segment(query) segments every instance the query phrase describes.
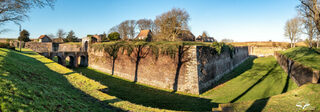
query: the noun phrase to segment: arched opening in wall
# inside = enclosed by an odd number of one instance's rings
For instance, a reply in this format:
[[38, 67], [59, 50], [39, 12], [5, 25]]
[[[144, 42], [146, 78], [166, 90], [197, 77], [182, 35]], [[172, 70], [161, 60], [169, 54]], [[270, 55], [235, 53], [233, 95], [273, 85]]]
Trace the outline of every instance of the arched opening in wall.
[[74, 56], [67, 56], [66, 59], [66, 66], [70, 68], [74, 68], [75, 66], [75, 60]]
[[87, 67], [88, 65], [88, 57], [87, 57], [83, 55], [81, 56], [80, 57], [78, 62], [80, 63], [78, 63], [80, 67]]
[[54, 61], [62, 65], [63, 65], [63, 63], [62, 58], [58, 56], [55, 56], [51, 59]]
[[88, 49], [88, 41], [85, 41], [84, 46], [84, 50], [87, 51]]

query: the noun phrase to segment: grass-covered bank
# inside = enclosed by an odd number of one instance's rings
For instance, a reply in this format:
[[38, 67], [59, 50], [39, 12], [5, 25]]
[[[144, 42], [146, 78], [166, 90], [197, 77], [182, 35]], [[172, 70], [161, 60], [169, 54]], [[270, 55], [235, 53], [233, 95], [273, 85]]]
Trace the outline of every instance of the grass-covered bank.
[[319, 49], [312, 49], [305, 47], [295, 47], [282, 52], [279, 53], [281, 53], [287, 57], [304, 65], [312, 68], [318, 70], [320, 70], [320, 54]]
[[[72, 71], [32, 51], [24, 49], [22, 53], [16, 51], [0, 48], [0, 111], [4, 112], [19, 111], [99, 111], [115, 109], [108, 105], [104, 105], [97, 99], [80, 90], [71, 83], [92, 82], [84, 79], [72, 82], [72, 80], [79, 76]], [[98, 87], [102, 85], [94, 85]]]
[[309, 111], [316, 112], [320, 111], [320, 85], [318, 84], [307, 84], [298, 88], [283, 94], [270, 97], [263, 99], [242, 102], [236, 103], [222, 104], [221, 107], [226, 109], [225, 110], [225, 111], [229, 110], [230, 111], [238, 111], [257, 112], [261, 111], [266, 112], [275, 112], [273, 111], [282, 112], [292, 112]]
[[288, 76], [282, 69], [278, 64], [274, 57], [270, 57], [256, 58], [251, 57], [245, 62], [230, 73], [224, 76], [221, 81], [226, 82], [208, 91], [201, 95], [206, 98], [212, 99], [213, 102], [221, 103], [238, 102], [254, 100], [258, 99], [265, 98], [283, 93], [296, 88], [297, 86]]
[[222, 83], [221, 85], [214, 88], [201, 95], [187, 95], [171, 93], [170, 90], [160, 90], [146, 85], [133, 83], [132, 81], [125, 80], [115, 76], [109, 74], [103, 73], [93, 69], [89, 68], [76, 68], [75, 71], [80, 72], [87, 77], [97, 81], [104, 85], [108, 87], [108, 89], [103, 91], [108, 94], [122, 99], [131, 102], [145, 106], [157, 108], [173, 110], [194, 111], [210, 111], [211, 108], [217, 108], [217, 103], [221, 103], [238, 102], [255, 100], [265, 98], [283, 93], [293, 89], [297, 87], [286, 74], [277, 63], [274, 57], [258, 58], [254, 58], [252, 57], [246, 61], [237, 68], [223, 78], [220, 83]]

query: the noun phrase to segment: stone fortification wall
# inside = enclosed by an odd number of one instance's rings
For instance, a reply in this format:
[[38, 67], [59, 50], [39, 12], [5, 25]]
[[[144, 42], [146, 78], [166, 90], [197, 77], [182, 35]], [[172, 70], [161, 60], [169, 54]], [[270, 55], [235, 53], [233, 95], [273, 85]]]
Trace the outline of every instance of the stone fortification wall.
[[45, 43], [33, 42], [26, 42], [24, 47], [27, 48], [31, 49], [36, 52], [40, 53], [44, 52], [48, 52], [52, 51], [52, 47], [53, 49], [52, 45], [53, 44], [49, 42]]
[[307, 83], [319, 83], [320, 74], [319, 70], [312, 69], [311, 67], [307, 67], [302, 64], [284, 56], [283, 54], [276, 52], [275, 55], [276, 58], [281, 67], [285, 70], [296, 83], [299, 87], [300, 86]]
[[208, 47], [204, 47], [198, 46], [197, 49], [197, 60], [198, 64], [197, 64], [199, 80], [199, 88], [200, 92], [202, 92], [209, 88], [213, 87], [219, 79], [221, 79], [223, 75], [231, 71], [232, 70], [248, 58], [248, 47], [235, 47], [233, 51], [229, 49], [224, 49], [227, 50], [223, 52], [219, 55], [213, 48]]
[[[219, 79], [222, 75], [230, 71], [242, 62], [248, 57], [248, 47], [236, 47], [234, 52], [225, 51], [219, 55], [214, 50], [214, 48], [197, 46], [184, 46], [183, 50], [183, 54], [181, 55], [182, 52], [178, 52], [172, 56], [166, 54], [162, 54], [156, 55], [152, 52], [150, 48], [146, 48], [142, 50], [144, 56], [137, 65], [137, 49], [134, 49], [132, 54], [128, 55], [128, 51], [121, 49], [120, 50], [114, 64], [114, 75], [133, 81], [137, 80], [137, 82], [157, 87], [185, 92], [195, 94], [200, 94], [202, 90], [209, 87], [213, 83]], [[88, 52], [89, 58], [89, 67], [108, 73], [112, 74], [113, 61], [111, 56], [103, 50], [95, 50], [91, 47]], [[136, 67], [138, 69], [136, 72]]]

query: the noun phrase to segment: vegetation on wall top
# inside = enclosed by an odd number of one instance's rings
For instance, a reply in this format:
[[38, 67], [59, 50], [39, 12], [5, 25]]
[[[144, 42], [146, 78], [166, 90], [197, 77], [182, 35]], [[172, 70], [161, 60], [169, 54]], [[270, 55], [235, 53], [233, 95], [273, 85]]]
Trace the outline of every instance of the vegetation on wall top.
[[[294, 47], [296, 48], [292, 48], [282, 52], [281, 53], [287, 57], [300, 63], [306, 66], [312, 67], [314, 69], [320, 70], [320, 58], [319, 49], [311, 49], [306, 47]], [[317, 50], [318, 50], [319, 50], [318, 52]]]
[[214, 43], [204, 42], [200, 42], [180, 41], [160, 41], [154, 42], [136, 41], [111, 41], [113, 42], [108, 42], [92, 44], [91, 48], [96, 51], [102, 51], [100, 50], [107, 51], [112, 51], [109, 49], [116, 48], [113, 46], [117, 46], [120, 47], [118, 50], [122, 49], [123, 54], [125, 50], [126, 54], [130, 56], [133, 52], [135, 49], [139, 48], [139, 47], [144, 49], [148, 48], [152, 54], [156, 56], [157, 59], [160, 54], [164, 55], [168, 55], [173, 58], [175, 58], [176, 54], [178, 53], [179, 47], [192, 46], [205, 46], [209, 47], [214, 48], [216, 52], [212, 52], [220, 55], [220, 54], [225, 51], [229, 51], [230, 52], [230, 56], [233, 57], [234, 49], [233, 45], [228, 45], [223, 43], [213, 42]]

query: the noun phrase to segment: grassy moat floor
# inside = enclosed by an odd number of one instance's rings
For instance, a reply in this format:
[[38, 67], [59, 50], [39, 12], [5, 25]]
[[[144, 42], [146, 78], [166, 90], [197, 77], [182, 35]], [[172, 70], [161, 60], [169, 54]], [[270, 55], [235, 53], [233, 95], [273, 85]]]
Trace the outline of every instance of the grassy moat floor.
[[76, 68], [74, 71], [60, 65], [55, 62], [27, 49], [23, 49], [21, 53], [16, 51], [0, 48], [0, 107], [0, 111], [59, 111], [154, 111], [210, 111], [214, 108], [218, 108], [218, 105], [225, 108], [237, 111], [275, 111], [279, 110], [286, 111], [296, 111], [301, 109], [295, 105], [303, 102], [311, 104], [307, 109], [320, 110], [320, 86], [316, 84], [308, 84], [298, 88], [280, 67], [277, 63], [274, 57], [256, 58], [250, 58], [226, 76], [220, 81], [220, 85], [200, 95], [193, 95], [181, 93], [173, 93], [169, 90], [160, 89], [137, 83], [104, 73], [98, 71], [90, 68]]

